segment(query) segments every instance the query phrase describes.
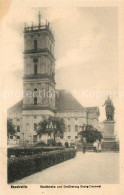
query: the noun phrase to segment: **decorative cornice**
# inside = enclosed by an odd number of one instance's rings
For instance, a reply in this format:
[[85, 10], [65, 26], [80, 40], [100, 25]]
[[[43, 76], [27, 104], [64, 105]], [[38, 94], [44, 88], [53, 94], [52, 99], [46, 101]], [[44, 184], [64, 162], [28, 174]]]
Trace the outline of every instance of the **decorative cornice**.
[[44, 53], [42, 54], [46, 53], [50, 55], [53, 60], [55, 60], [54, 56], [53, 55], [50, 51], [50, 50], [46, 48], [44, 49], [39, 49], [35, 50], [35, 49], [26, 50], [22, 53], [27, 54], [35, 54]]
[[48, 107], [50, 106], [46, 106], [42, 107], [44, 106], [34, 105], [23, 105], [22, 111], [23, 110], [48, 110], [54, 112], [55, 112], [56, 108]]
[[35, 74], [37, 75], [33, 74], [29, 75], [24, 75], [23, 77], [24, 81], [26, 79], [45, 79], [46, 78], [51, 80], [49, 81], [52, 81], [55, 85], [56, 83], [54, 79], [53, 79], [51, 75], [49, 75], [46, 73], [44, 74]]
[[24, 30], [24, 36], [28, 34], [32, 35], [37, 34], [47, 33], [54, 43], [54, 40], [55, 42], [54, 36], [50, 29], [49, 29], [48, 25], [44, 25], [40, 26], [26, 27]]

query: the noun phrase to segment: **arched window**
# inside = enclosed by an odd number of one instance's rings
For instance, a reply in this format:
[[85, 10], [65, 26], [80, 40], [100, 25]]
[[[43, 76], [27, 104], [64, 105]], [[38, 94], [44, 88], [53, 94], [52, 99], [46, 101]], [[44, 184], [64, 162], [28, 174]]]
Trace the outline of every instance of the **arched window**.
[[[25, 137], [28, 141], [29, 138], [30, 132], [30, 124], [28, 122], [26, 125], [26, 137]], [[22, 138], [24, 139], [24, 137]], [[24, 135], [23, 134], [23, 136], [24, 136]]]
[[35, 64], [34, 67], [34, 73], [36, 76], [37, 72], [37, 64]]
[[17, 126], [17, 132], [20, 132], [20, 126]]
[[34, 105], [37, 105], [37, 97], [34, 97]]
[[37, 125], [38, 124], [34, 123], [34, 131], [37, 131]]
[[37, 50], [37, 40], [34, 40], [34, 50]]
[[33, 96], [36, 97], [37, 97], [38, 93], [37, 95], [37, 87], [36, 89], [35, 87]]
[[30, 124], [28, 122], [26, 125], [26, 131], [29, 131], [30, 129]]
[[75, 132], [78, 132], [78, 125], [75, 125]]
[[68, 126], [68, 132], [72, 131], [71, 130], [71, 126], [69, 124]]

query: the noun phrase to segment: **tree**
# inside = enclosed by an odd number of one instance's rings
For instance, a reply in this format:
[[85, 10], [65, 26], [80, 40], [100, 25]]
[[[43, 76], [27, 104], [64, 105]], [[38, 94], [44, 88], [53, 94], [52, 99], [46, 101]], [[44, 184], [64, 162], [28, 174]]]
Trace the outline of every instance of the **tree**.
[[13, 123], [12, 119], [7, 119], [7, 135], [9, 138], [9, 135], [15, 135], [16, 131], [15, 129], [15, 125]]
[[57, 135], [63, 135], [64, 132], [66, 128], [65, 123], [63, 118], [53, 117], [50, 116], [48, 119], [44, 118], [38, 125], [37, 128], [36, 132], [37, 130], [37, 135], [42, 136], [40, 135], [46, 134], [51, 135], [53, 132], [54, 140], [55, 143], [56, 138]]
[[78, 134], [82, 136], [82, 138], [86, 138], [87, 143], [92, 143], [96, 141], [97, 140], [101, 141], [102, 137], [103, 139], [102, 133], [95, 128], [91, 125], [86, 124], [88, 125], [83, 125], [83, 130], [78, 133]]

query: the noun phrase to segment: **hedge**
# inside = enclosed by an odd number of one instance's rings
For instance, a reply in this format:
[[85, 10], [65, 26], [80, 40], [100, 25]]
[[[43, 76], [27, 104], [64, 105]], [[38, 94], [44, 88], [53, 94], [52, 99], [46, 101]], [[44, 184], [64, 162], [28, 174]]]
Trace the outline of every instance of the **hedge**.
[[37, 154], [29, 156], [25, 156], [12, 159], [8, 159], [8, 183], [12, 182], [16, 180], [18, 180], [22, 178], [30, 175], [37, 172], [49, 167], [55, 165], [64, 161], [72, 158], [75, 157], [76, 153], [76, 150], [74, 149], [70, 149], [69, 147], [69, 149], [54, 151], [49, 152], [42, 154]]
[[8, 158], [10, 158], [12, 156], [18, 157], [21, 156], [29, 155], [38, 154], [39, 153], [52, 151], [57, 150], [62, 150], [65, 148], [61, 147], [31, 147], [29, 148], [8, 148]]

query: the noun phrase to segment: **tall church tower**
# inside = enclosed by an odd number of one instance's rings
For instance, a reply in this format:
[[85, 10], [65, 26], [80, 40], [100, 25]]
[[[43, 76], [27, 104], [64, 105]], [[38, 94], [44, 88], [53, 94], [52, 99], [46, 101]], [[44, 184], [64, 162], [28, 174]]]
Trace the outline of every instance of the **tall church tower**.
[[23, 140], [28, 142], [29, 144], [32, 139], [33, 143], [37, 141], [37, 137], [35, 129], [35, 125], [37, 125], [42, 119], [44, 115], [47, 116], [54, 116], [55, 106], [55, 81], [54, 77], [55, 73], [55, 69], [54, 46], [54, 37], [52, 32], [50, 29], [50, 25], [46, 22], [45, 26], [41, 22], [41, 16], [39, 12], [38, 17], [38, 25], [36, 26], [26, 27], [25, 25], [24, 32], [24, 66], [23, 87], [24, 97], [23, 97], [22, 120]]
[[38, 17], [39, 22], [38, 26], [35, 26], [27, 27], [24, 28], [24, 68], [23, 87], [24, 93], [23, 106], [23, 110], [49, 110], [53, 111], [55, 108], [55, 97], [54, 99], [55, 91], [55, 82], [54, 78], [55, 72], [55, 68], [54, 47], [54, 37], [52, 32], [50, 29], [49, 22], [44, 25], [41, 24], [41, 16], [39, 12]]

